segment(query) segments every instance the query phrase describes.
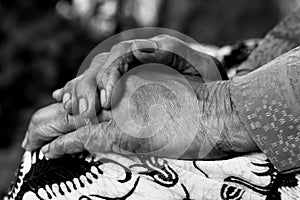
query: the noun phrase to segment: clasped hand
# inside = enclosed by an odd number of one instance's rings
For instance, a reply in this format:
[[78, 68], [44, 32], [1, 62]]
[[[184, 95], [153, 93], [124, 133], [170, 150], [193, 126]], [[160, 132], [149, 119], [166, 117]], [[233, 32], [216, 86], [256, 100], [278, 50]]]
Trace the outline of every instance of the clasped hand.
[[[230, 97], [230, 81], [221, 81], [220, 71], [216, 70], [216, 60], [207, 55], [194, 50], [182, 41], [169, 36], [164, 35], [145, 40], [136, 40], [123, 42], [114, 46], [110, 53], [102, 53], [95, 57], [90, 66], [82, 75], [68, 82], [63, 88], [56, 90], [52, 96], [59, 102], [43, 108], [35, 113], [32, 118], [22, 146], [27, 150], [31, 151], [40, 147], [48, 158], [56, 158], [66, 154], [71, 154], [87, 150], [92, 153], [113, 151], [117, 153], [128, 154], [141, 153], [174, 158], [193, 159], [217, 159], [226, 157], [233, 153], [239, 153], [257, 150], [257, 147], [241, 123]], [[170, 67], [182, 75], [167, 73], [152, 69], [151, 65], [145, 66], [147, 70], [139, 70], [132, 72], [138, 67], [137, 63], [142, 64], [159, 63]], [[85, 119], [90, 119], [94, 124], [86, 125]], [[176, 49], [183, 57], [173, 53]]]

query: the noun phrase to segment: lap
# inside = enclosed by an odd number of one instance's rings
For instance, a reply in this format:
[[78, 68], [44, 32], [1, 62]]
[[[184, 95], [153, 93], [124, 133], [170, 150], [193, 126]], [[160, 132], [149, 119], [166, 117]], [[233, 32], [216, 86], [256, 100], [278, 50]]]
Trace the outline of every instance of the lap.
[[297, 182], [300, 178], [299, 174], [282, 175], [277, 172], [263, 154], [255, 154], [247, 155], [226, 160], [214, 161], [196, 161], [176, 160], [145, 156], [124, 156], [111, 153], [107, 154], [99, 154], [92, 156], [86, 153], [73, 155], [68, 155], [56, 160], [47, 160], [39, 150], [32, 153], [26, 152], [20, 165], [15, 181], [8, 195], [8, 199], [103, 199], [214, 199], [265, 199], [268, 197], [271, 199], [279, 199], [284, 196], [299, 197], [299, 191], [300, 187]]

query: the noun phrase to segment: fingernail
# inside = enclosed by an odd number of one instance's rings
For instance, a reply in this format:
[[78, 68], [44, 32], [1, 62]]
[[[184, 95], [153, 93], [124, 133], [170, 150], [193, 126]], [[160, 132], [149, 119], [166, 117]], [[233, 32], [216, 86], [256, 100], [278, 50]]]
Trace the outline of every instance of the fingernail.
[[70, 100], [66, 102], [63, 106], [66, 112], [67, 111], [68, 113], [72, 113], [72, 101]]
[[147, 53], [151, 53], [155, 52], [155, 49], [157, 49], [157, 46], [155, 42], [154, 41], [146, 40], [136, 40], [134, 43], [136, 47], [136, 51], [137, 50], [141, 52]]
[[87, 107], [87, 101], [83, 98], [82, 97], [79, 101], [79, 110], [80, 114], [84, 113], [87, 109], [88, 105]]
[[105, 105], [104, 104], [106, 101], [107, 100], [106, 95], [106, 91], [103, 89], [101, 89], [100, 96], [101, 101], [101, 105]]
[[49, 151], [49, 144], [46, 145], [41, 148], [41, 151], [45, 154], [47, 154]]
[[70, 101], [71, 95], [69, 93], [67, 93], [63, 95], [63, 102], [66, 103], [69, 99]]

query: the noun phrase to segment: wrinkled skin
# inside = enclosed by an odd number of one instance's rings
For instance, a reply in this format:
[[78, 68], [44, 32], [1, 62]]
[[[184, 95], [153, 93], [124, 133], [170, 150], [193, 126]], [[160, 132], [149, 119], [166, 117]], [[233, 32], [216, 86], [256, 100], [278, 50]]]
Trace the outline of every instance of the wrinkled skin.
[[[190, 47], [182, 41], [176, 38], [166, 35], [160, 35], [153, 38], [141, 40], [132, 40], [119, 43], [112, 47], [110, 53], [103, 53], [98, 55], [94, 58], [90, 67], [86, 70], [84, 74], [69, 82], [61, 89], [57, 90], [53, 93], [53, 97], [59, 101], [63, 100], [64, 108], [71, 114], [80, 114], [86, 118], [92, 118], [94, 114], [94, 109], [99, 110], [101, 105], [104, 109], [109, 109], [111, 105], [111, 96], [116, 84], [121, 77], [131, 69], [137, 66], [148, 63], [160, 63], [173, 68], [184, 75], [202, 76], [199, 82], [204, 79], [212, 81], [219, 80], [227, 76], [219, 73], [217, 60], [205, 54], [195, 50]], [[98, 95], [97, 90], [100, 91], [100, 98]]]
[[[153, 84], [146, 85], [140, 95], [132, 96], [137, 83], [151, 80], [151, 76], [136, 75], [128, 76], [120, 87], [125, 87], [118, 90], [116, 85], [122, 74], [119, 68], [132, 62], [132, 54], [123, 54], [122, 49], [137, 45], [134, 41], [120, 43], [113, 48], [112, 52], [119, 52], [117, 61], [114, 53], [109, 54], [105, 53], [97, 56], [92, 63], [91, 67], [81, 76], [69, 82], [64, 89], [55, 91], [53, 95], [58, 100], [64, 99], [63, 95], [68, 91], [73, 91], [71, 101], [54, 104], [42, 109], [33, 115], [29, 128], [22, 146], [27, 150], [33, 150], [43, 145], [42, 151], [48, 158], [56, 158], [64, 154], [69, 154], [87, 150], [91, 152], [104, 152], [113, 151], [117, 153], [144, 153], [173, 158], [194, 159], [218, 159], [226, 157], [233, 153], [241, 153], [259, 150], [251, 138], [238, 117], [230, 98], [229, 81], [217, 81], [203, 84], [203, 77], [210, 80], [220, 80], [220, 74], [210, 73], [210, 60], [207, 56], [192, 50], [176, 39], [165, 36], [159, 36], [156, 43], [165, 45], [172, 44], [170, 48], [178, 48], [189, 57], [193, 64], [201, 66], [204, 71], [201, 76], [197, 76], [198, 72], [191, 64], [165, 51], [157, 51], [150, 48], [147, 40], [139, 54], [139, 60], [144, 60], [144, 63], [153, 62], [171, 65], [183, 74], [191, 85], [193, 89], [186, 88], [186, 82], [181, 81], [178, 77], [169, 74], [170, 78], [165, 78], [166, 75], [157, 73], [154, 77], [161, 76], [159, 84], [163, 85], [167, 84], [172, 85], [176, 88], [185, 88], [178, 91], [177, 95], [181, 97], [195, 97], [196, 105], [195, 109], [199, 111], [184, 122], [189, 129], [182, 129], [182, 115], [188, 112], [176, 114], [176, 99], [165, 98], [163, 89], [159, 95]], [[167, 123], [158, 134], [153, 136], [152, 128], [141, 131], [137, 131], [134, 136], [129, 134], [122, 127], [131, 117], [121, 117], [124, 121], [118, 122], [112, 115], [115, 109], [119, 116], [125, 114], [120, 111], [128, 109], [124, 105], [131, 100], [135, 102], [130, 111], [135, 117], [136, 123], [145, 122], [145, 110], [150, 113], [146, 121], [160, 121], [159, 117], [155, 119], [149, 109], [149, 105], [158, 102], [161, 107], [154, 111], [164, 110], [161, 116], [167, 116]], [[103, 109], [97, 112], [98, 123], [87, 127], [82, 117], [75, 112], [78, 98], [74, 95], [85, 90], [87, 99], [95, 101], [89, 104], [89, 108], [100, 106], [100, 99], [95, 97], [94, 89], [99, 86], [107, 91], [105, 97], [100, 96], [102, 108], [109, 109], [112, 101], [113, 91], [123, 91], [117, 94], [119, 103], [110, 110]], [[104, 74], [94, 73], [101, 71], [105, 65], [109, 65]], [[182, 111], [190, 111], [189, 102], [184, 102], [188, 109]], [[156, 93], [162, 99], [151, 99]], [[146, 95], [150, 98], [139, 98]], [[94, 115], [88, 114], [89, 119]], [[65, 107], [69, 112], [68, 114], [64, 109]], [[175, 111], [168, 113], [170, 109]], [[184, 45], [179, 47], [175, 45]]]
[[[192, 129], [197, 130], [197, 135], [189, 135], [191, 131], [181, 130], [178, 124], [179, 117], [174, 117], [168, 124], [167, 128], [163, 129], [157, 137], [139, 138], [133, 137], [123, 131], [112, 117], [111, 111], [103, 110], [98, 116], [100, 123], [90, 126], [86, 126], [83, 118], [79, 115], [70, 115], [65, 112], [61, 103], [51, 105], [40, 110], [33, 115], [27, 134], [27, 142], [22, 146], [29, 150], [33, 150], [49, 142], [51, 142], [42, 149], [48, 158], [55, 158], [67, 153], [74, 153], [86, 150], [93, 152], [104, 152], [113, 151], [117, 153], [148, 153], [161, 156], [176, 158], [180, 157], [184, 159], [217, 159], [226, 157], [231, 153], [247, 152], [257, 150], [256, 146], [252, 141], [246, 130], [242, 126], [237, 115], [231, 107], [228, 91], [228, 82], [213, 82], [202, 87], [198, 86], [199, 92], [196, 96], [201, 97], [198, 101], [200, 111], [199, 120], [189, 122], [188, 126]], [[126, 83], [126, 89], [119, 105], [123, 106], [123, 102], [128, 102], [128, 94], [132, 93], [132, 88], [144, 77], [130, 76]], [[143, 117], [144, 110], [150, 109], [144, 99], [134, 96], [136, 103], [132, 111], [136, 113], [137, 122]], [[147, 96], [153, 96], [153, 89], [151, 84], [142, 92]], [[159, 152], [153, 152], [166, 146], [172, 138], [176, 138], [173, 144], [163, 151]], [[176, 154], [177, 149], [188, 149], [182, 155]], [[192, 145], [188, 140], [184, 140], [185, 137], [195, 137]], [[180, 87], [183, 83], [173, 79], [171, 84], [176, 84]], [[157, 100], [151, 98], [146, 101], [156, 101], [161, 102], [167, 100], [164, 98]], [[181, 95], [189, 95], [190, 91], [182, 91]], [[203, 155], [207, 148], [212, 150], [209, 154]], [[161, 104], [167, 110], [171, 110], [166, 104]], [[126, 108], [120, 107], [115, 107], [116, 110]], [[126, 124], [126, 119], [120, 124]], [[151, 131], [145, 133], [151, 135]], [[163, 93], [158, 95], [163, 97]]]

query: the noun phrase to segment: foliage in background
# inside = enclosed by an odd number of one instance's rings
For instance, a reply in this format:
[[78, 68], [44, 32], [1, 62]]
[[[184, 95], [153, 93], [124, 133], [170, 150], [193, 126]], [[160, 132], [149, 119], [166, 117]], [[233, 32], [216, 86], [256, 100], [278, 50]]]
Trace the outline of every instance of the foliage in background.
[[0, 101], [0, 114], [1, 132], [0, 147], [7, 146], [14, 137], [14, 133], [23, 134], [31, 113], [37, 108], [47, 104], [51, 101], [51, 92], [56, 88], [60, 87], [68, 80], [76, 75], [76, 70], [74, 70], [97, 41], [93, 39], [77, 24], [71, 21], [64, 19], [55, 12], [56, 1], [34, 1], [30, 0], [14, 1], [9, 0], [1, 2], [0, 13], [0, 92], [1, 96]]

